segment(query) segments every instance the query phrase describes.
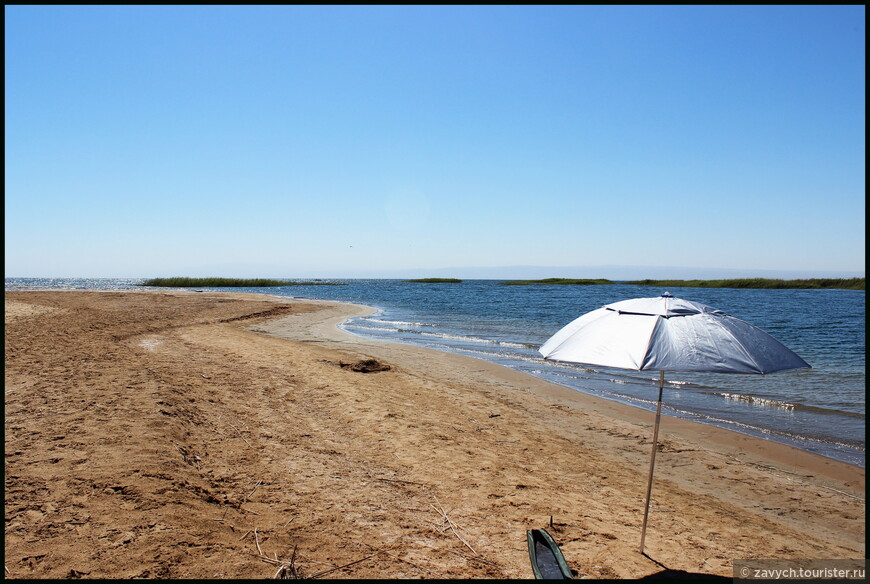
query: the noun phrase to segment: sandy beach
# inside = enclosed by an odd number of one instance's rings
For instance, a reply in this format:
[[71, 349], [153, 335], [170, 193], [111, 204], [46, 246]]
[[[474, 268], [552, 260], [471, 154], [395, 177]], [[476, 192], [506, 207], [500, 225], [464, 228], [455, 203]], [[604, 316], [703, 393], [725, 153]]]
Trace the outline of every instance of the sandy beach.
[[645, 555], [638, 552], [653, 424], [651, 413], [585, 395], [481, 360], [412, 346], [358, 338], [336, 327], [341, 321], [373, 310], [352, 304], [209, 292], [7, 292], [5, 296], [5, 563], [6, 578], [270, 578], [279, 574], [329, 578], [531, 578], [525, 530], [547, 527], [578, 578], [637, 578], [684, 572], [731, 577], [733, 559], [864, 558], [865, 470], [779, 444], [673, 418], [663, 418]]

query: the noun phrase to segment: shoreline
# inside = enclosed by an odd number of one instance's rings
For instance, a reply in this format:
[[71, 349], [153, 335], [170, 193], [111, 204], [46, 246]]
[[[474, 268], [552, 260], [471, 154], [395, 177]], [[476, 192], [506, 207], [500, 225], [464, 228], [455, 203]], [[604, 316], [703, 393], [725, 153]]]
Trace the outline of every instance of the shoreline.
[[[454, 359], [465, 367], [485, 372], [489, 376], [517, 385], [527, 391], [551, 398], [574, 408], [589, 410], [638, 425], [651, 427], [655, 414], [641, 408], [576, 390], [479, 358], [415, 345], [360, 336], [339, 327], [350, 319], [371, 314], [377, 311], [375, 307], [347, 302], [303, 299], [307, 303], [325, 306], [331, 316], [320, 321], [320, 312], [275, 319], [248, 329], [293, 341], [320, 342], [336, 348], [357, 350], [362, 354], [381, 356], [385, 358], [413, 359], [415, 367], [425, 367], [426, 360]], [[854, 480], [852, 470], [857, 469], [863, 473], [863, 467], [771, 440], [712, 425], [662, 414], [661, 436], [671, 435], [724, 449], [729, 452], [749, 454], [760, 463], [792, 465], [811, 468], [833, 480], [847, 482]], [[284, 297], [269, 296], [279, 300]]]
[[[675, 571], [731, 577], [734, 559], [860, 558], [864, 556], [864, 469], [784, 445], [677, 418], [663, 418], [645, 555], [638, 553], [653, 416], [643, 410], [581, 393], [480, 359], [404, 344], [359, 337], [337, 327], [348, 318], [374, 309], [360, 305], [239, 293], [160, 291], [63, 291], [6, 293], [6, 567], [10, 578], [98, 577], [215, 578], [272, 577], [279, 567], [292, 565], [304, 575], [355, 578], [530, 578], [524, 530], [548, 527], [572, 569], [586, 578], [640, 578]], [[372, 358], [391, 368], [373, 373], [358, 373], [345, 365]]]
[[[577, 407], [588, 407], [595, 403], [596, 411], [607, 412], [615, 416], [631, 420], [635, 423], [644, 424], [653, 419], [654, 413], [643, 408], [569, 387], [480, 358], [449, 351], [430, 348], [414, 344], [364, 336], [347, 331], [340, 326], [351, 319], [372, 314], [382, 309], [371, 306], [341, 301], [320, 300], [305, 298], [305, 302], [330, 304], [335, 302], [337, 314], [342, 314], [340, 304], [348, 307], [345, 317], [333, 316], [328, 324], [318, 330], [318, 336], [346, 344], [356, 344], [361, 347], [376, 346], [383, 343], [420, 348], [424, 353], [431, 350], [433, 359], [442, 354], [460, 356], [488, 363], [497, 368], [503, 368], [538, 381], [542, 384], [531, 384], [541, 392], [565, 398], [579, 394], [589, 398], [590, 404], [580, 400]], [[702, 440], [709, 434], [714, 442], [734, 448], [739, 448], [746, 438], [759, 441], [762, 446], [755, 449], [774, 462], [792, 463], [795, 459], [793, 449], [808, 456], [807, 464], [815, 457], [820, 458], [812, 464], [823, 464], [828, 461], [849, 467], [854, 467], [864, 470], [864, 466], [814, 452], [792, 444], [713, 424], [662, 413], [662, 421], [667, 420], [667, 426]], [[298, 341], [298, 333], [289, 331], [282, 333], [280, 325], [274, 324], [262, 330], [273, 330], [276, 336]], [[282, 300], [288, 297], [267, 295], [272, 298]], [[339, 332], [333, 335], [333, 327]], [[803, 462], [803, 456], [797, 456]]]
[[[863, 291], [844, 294], [825, 293], [844, 324], [832, 338], [825, 341], [825, 327], [818, 316], [802, 316], [776, 334], [789, 345], [797, 348], [813, 364], [812, 370], [785, 372], [772, 375], [732, 375], [697, 372], [667, 372], [663, 413], [773, 440], [861, 467], [865, 465], [863, 337]], [[532, 294], [534, 307], [547, 299], [547, 308], [531, 313], [529, 307], [515, 312], [510, 303], [502, 309], [474, 298], [504, 298], [505, 302], [524, 302], [532, 291], [501, 292], [493, 285], [461, 291], [446, 286], [404, 296], [399, 285], [383, 289], [366, 286], [353, 290], [354, 294], [324, 294], [312, 289], [305, 294], [315, 298], [368, 303], [384, 309], [384, 313], [352, 321], [344, 328], [359, 335], [416, 344], [486, 359], [589, 393], [654, 412], [656, 394], [648, 390], [659, 374], [542, 360], [536, 349], [546, 340], [545, 333], [554, 331], [574, 317], [569, 302], [552, 300], [562, 294]], [[698, 290], [699, 300], [716, 306], [729, 305], [755, 323], [776, 332], [769, 309], [756, 312], [767, 300], [776, 303], [774, 291], [745, 291], [727, 299], [714, 297], [715, 292]], [[617, 292], [576, 290], [565, 295], [573, 299], [601, 298], [588, 306], [602, 304]], [[812, 294], [784, 294], [782, 300], [794, 308], [806, 308], [809, 315]], [[457, 320], [450, 315], [452, 301], [462, 314], [473, 315]], [[426, 297], [431, 295], [440, 308], [428, 308]], [[824, 347], [835, 338], [840, 339], [833, 350]], [[629, 296], [644, 294], [638, 287]], [[789, 314], [803, 314], [802, 309]]]

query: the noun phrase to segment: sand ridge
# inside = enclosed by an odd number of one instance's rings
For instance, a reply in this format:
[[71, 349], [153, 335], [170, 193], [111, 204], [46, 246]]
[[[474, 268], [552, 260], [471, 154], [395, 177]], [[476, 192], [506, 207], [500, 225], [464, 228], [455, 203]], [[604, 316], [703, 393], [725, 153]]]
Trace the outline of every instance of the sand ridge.
[[[251, 295], [180, 292], [10, 292], [6, 294], [5, 562], [8, 578], [63, 577], [261, 578], [291, 567], [298, 576], [340, 578], [531, 578], [524, 530], [547, 526], [576, 574], [596, 578], [640, 578], [670, 570], [730, 576], [733, 558], [852, 558], [864, 555], [864, 470], [753, 438], [669, 419], [663, 424], [645, 558], [637, 552], [652, 423], [647, 413], [598, 400], [480, 360], [357, 337], [336, 328], [337, 322], [373, 309], [354, 305]], [[391, 369], [363, 374], [342, 365], [374, 358]]]

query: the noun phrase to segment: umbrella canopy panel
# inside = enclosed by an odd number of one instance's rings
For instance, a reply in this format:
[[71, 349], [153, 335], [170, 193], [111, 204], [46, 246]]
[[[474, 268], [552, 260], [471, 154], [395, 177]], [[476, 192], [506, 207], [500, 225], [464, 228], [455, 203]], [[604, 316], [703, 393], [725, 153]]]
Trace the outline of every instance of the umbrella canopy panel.
[[806, 362], [766, 332], [724, 312], [702, 304], [665, 295], [657, 298], [644, 298], [613, 303], [588, 313], [571, 322], [551, 337], [539, 350], [544, 357], [553, 360], [637, 370], [714, 372], [723, 373], [764, 373], [810, 367]]

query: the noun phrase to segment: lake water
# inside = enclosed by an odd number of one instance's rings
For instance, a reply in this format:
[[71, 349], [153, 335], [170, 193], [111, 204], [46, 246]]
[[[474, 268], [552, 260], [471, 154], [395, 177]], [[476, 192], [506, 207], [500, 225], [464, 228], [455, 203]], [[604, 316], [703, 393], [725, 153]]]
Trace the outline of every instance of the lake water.
[[[865, 463], [865, 292], [844, 290], [763, 290], [668, 288], [674, 296], [710, 305], [765, 330], [808, 362], [814, 368], [761, 375], [666, 373], [663, 413], [710, 424], [794, 446], [863, 467]], [[378, 308], [375, 314], [346, 322], [341, 328], [358, 335], [413, 344], [486, 359], [580, 391], [653, 411], [657, 394], [658, 374], [544, 361], [536, 349], [556, 331], [580, 315], [618, 300], [658, 296], [665, 290], [629, 285], [561, 286], [507, 286], [492, 280], [467, 280], [457, 284], [412, 283], [401, 280], [358, 280], [328, 280], [336, 286], [295, 286], [260, 288], [230, 288], [221, 290], [353, 302]], [[6, 289], [136, 289], [141, 279], [5, 279]]]

